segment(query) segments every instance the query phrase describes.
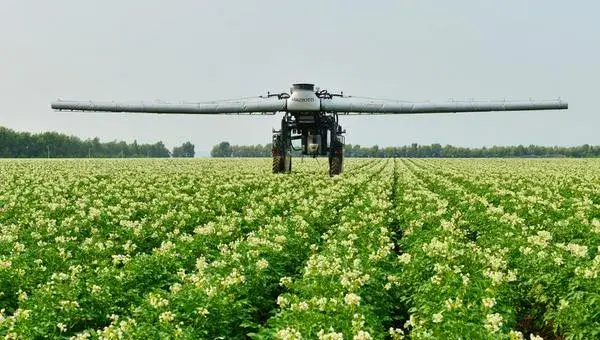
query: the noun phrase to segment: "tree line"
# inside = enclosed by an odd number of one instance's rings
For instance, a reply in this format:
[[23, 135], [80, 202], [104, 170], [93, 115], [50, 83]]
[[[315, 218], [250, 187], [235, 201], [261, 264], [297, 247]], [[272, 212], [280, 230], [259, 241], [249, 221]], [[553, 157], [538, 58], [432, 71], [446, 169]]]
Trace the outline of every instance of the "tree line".
[[218, 144], [214, 145], [210, 153], [211, 157], [270, 157], [272, 154], [272, 144], [270, 143], [263, 145], [231, 145], [228, 141], [223, 141]]
[[121, 141], [100, 142], [99, 137], [83, 140], [77, 137], [53, 132], [33, 133], [19, 132], [0, 126], [0, 158], [97, 158], [114, 158], [121, 157], [125, 158], [144, 157], [194, 157], [194, 145], [189, 142], [174, 148], [172, 152], [161, 141], [151, 144], [128, 143]]
[[[595, 157], [600, 157], [600, 146], [591, 146], [587, 144], [571, 147], [530, 145], [526, 146], [521, 145], [513, 146], [498, 146], [475, 148], [460, 147], [449, 145], [443, 146], [439, 144], [421, 145], [414, 143], [409, 145], [396, 147], [380, 147], [376, 145], [369, 147], [365, 147], [358, 145], [346, 144], [344, 148], [344, 156], [349, 157], [365, 158], [369, 157], [378, 158], [401, 157], [421, 157], [456, 158], [533, 157], [568, 157], [572, 158]], [[211, 157], [271, 157], [271, 144], [261, 145], [232, 145], [226, 141], [213, 146], [211, 153]]]

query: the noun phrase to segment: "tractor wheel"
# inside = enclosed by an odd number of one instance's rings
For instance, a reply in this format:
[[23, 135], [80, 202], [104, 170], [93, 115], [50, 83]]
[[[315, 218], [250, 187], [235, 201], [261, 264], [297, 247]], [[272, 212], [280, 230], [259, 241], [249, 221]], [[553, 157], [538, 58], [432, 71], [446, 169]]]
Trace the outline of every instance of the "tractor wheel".
[[275, 152], [273, 156], [273, 160], [272, 167], [273, 173], [287, 173], [291, 172], [292, 164], [291, 155], [289, 152], [285, 152], [279, 153]]
[[292, 168], [291, 159], [291, 153], [288, 145], [287, 149], [282, 139], [281, 141], [281, 136], [275, 136], [273, 140], [273, 144], [274, 146], [272, 150], [273, 160], [272, 169], [273, 173], [287, 173], [291, 172], [291, 166]]
[[342, 172], [343, 168], [343, 157], [340, 155], [333, 155], [335, 156], [330, 156], [329, 163], [329, 175], [331, 176], [338, 175]]
[[282, 156], [275, 155], [273, 156], [272, 171], [274, 173], [282, 173], [284, 169], [282, 160]]

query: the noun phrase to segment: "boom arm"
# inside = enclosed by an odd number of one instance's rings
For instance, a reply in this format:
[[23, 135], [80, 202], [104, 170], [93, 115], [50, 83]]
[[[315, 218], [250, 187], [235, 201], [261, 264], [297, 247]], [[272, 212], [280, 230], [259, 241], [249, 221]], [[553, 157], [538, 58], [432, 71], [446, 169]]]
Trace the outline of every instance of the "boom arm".
[[435, 113], [464, 112], [507, 111], [568, 109], [568, 103], [559, 99], [546, 101], [493, 101], [489, 102], [475, 101], [468, 101], [464, 102], [454, 101], [442, 103], [424, 102], [407, 102], [376, 100], [359, 100], [352, 98], [342, 98], [338, 99], [321, 99], [321, 110], [328, 112], [335, 112], [341, 114], [412, 114]]
[[51, 103], [51, 109], [62, 111], [90, 111], [113, 112], [131, 112], [144, 113], [167, 114], [273, 114], [276, 112], [286, 110], [286, 100], [274, 99], [259, 99], [253, 100], [229, 101], [218, 102], [196, 103], [172, 103], [134, 102], [130, 103], [126, 102], [96, 101], [72, 101], [58, 100]]
[[487, 102], [477, 101], [452, 101], [443, 103], [425, 102], [410, 102], [370, 99], [355, 97], [345, 97], [341, 94], [334, 94], [316, 89], [313, 84], [293, 84], [290, 93], [268, 94], [263, 96], [250, 99], [196, 103], [132, 102], [90, 101], [71, 101], [59, 100], [51, 103], [51, 107], [56, 110], [79, 111], [128, 112], [167, 114], [273, 114], [277, 112], [290, 112], [302, 115], [311, 112], [357, 115], [388, 114], [414, 114], [435, 113], [503, 111], [542, 110], [567, 109], [568, 103], [559, 99], [547, 101], [491, 101]]

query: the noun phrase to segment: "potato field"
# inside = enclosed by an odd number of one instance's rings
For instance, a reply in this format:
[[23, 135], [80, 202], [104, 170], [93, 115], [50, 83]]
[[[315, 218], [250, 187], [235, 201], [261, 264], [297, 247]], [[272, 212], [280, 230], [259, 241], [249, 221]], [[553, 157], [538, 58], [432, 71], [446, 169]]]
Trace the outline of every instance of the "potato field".
[[158, 159], [0, 160], [0, 336], [9, 339], [509, 339], [600, 339], [600, 159], [346, 159], [342, 176], [329, 177], [327, 159], [294, 159], [292, 174], [271, 174], [271, 159]]

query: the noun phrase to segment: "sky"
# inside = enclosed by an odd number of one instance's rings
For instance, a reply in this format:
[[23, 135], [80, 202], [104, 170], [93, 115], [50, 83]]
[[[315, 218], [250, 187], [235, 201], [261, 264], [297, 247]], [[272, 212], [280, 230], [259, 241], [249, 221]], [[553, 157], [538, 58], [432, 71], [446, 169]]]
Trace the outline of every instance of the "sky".
[[269, 92], [288, 92], [291, 83], [311, 82], [323, 89], [358, 96], [416, 101], [523, 99], [565, 99], [570, 103], [567, 111], [506, 112], [455, 114], [340, 117], [341, 124], [347, 131], [346, 142], [351, 144], [389, 146], [438, 143], [474, 147], [498, 145], [561, 145], [600, 144], [598, 99], [600, 75], [600, 3], [592, 1], [520, 0], [490, 1], [256, 1], [112, 0], [94, 1], [66, 0], [40, 1], [0, 1], [0, 126], [31, 132], [56, 131], [84, 138], [100, 137], [101, 141], [120, 140], [152, 143], [161, 140], [170, 148], [191, 140], [199, 155], [206, 154], [213, 145], [225, 140], [233, 144], [264, 144], [270, 142], [272, 128], [279, 126], [281, 116], [241, 116], [167, 115], [53, 112], [49, 103], [56, 99], [203, 101], [256, 96]]

